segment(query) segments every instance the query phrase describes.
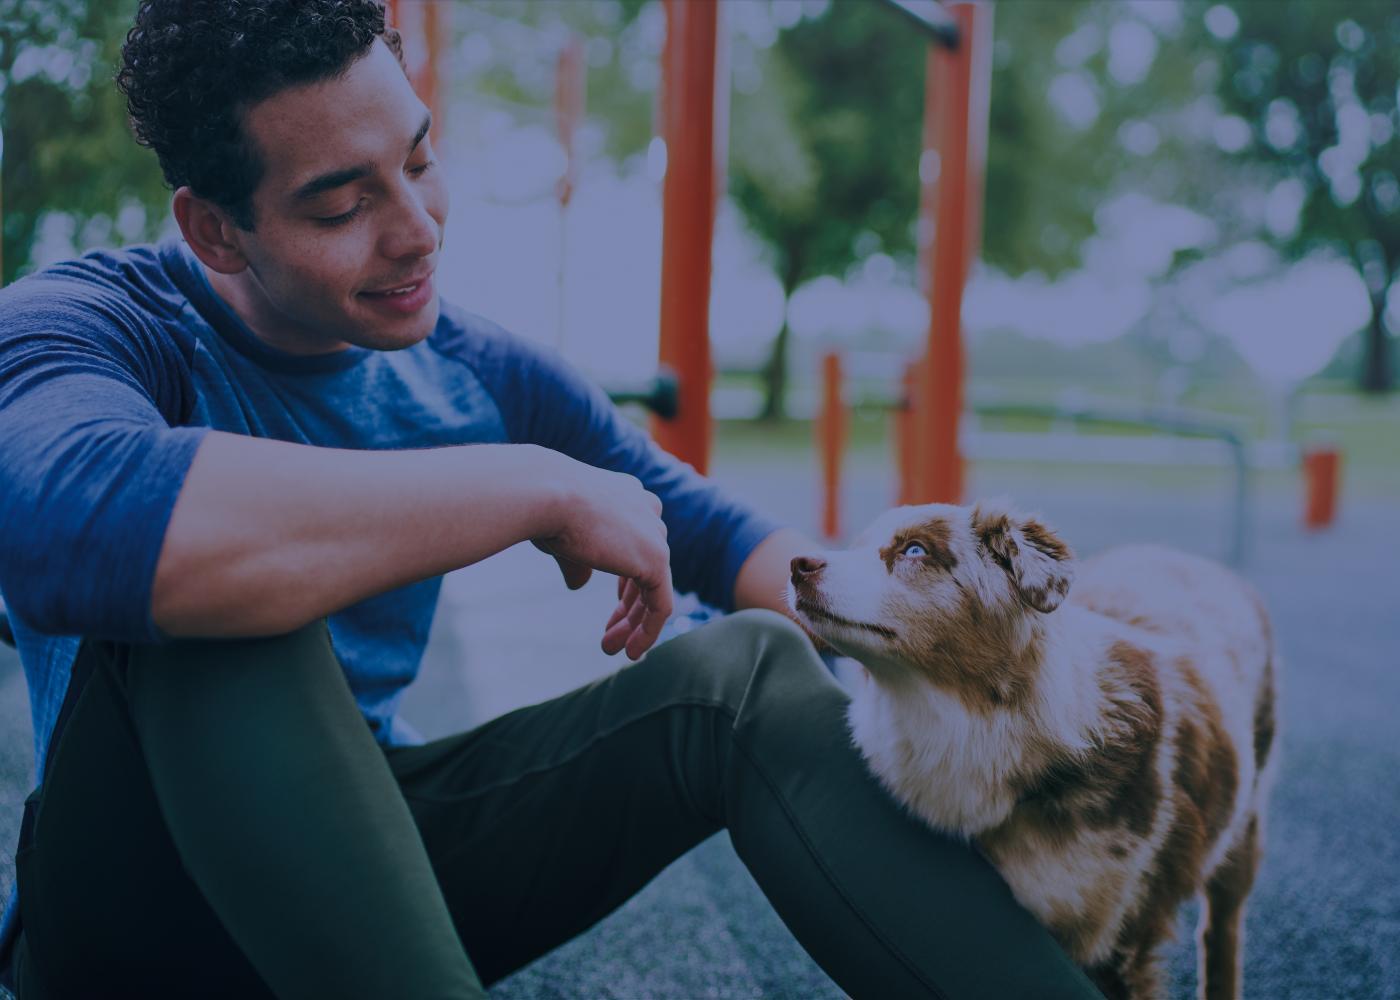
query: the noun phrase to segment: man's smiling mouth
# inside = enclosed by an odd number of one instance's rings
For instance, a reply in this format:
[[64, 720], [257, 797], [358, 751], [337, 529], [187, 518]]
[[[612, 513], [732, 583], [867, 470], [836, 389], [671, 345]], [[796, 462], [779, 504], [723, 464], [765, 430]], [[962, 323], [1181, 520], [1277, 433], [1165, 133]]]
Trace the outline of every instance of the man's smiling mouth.
[[798, 599], [796, 606], [797, 610], [815, 618], [823, 619], [838, 625], [850, 628], [869, 631], [884, 638], [892, 640], [896, 638], [896, 633], [887, 627], [873, 624], [853, 621], [830, 613], [803, 599]]

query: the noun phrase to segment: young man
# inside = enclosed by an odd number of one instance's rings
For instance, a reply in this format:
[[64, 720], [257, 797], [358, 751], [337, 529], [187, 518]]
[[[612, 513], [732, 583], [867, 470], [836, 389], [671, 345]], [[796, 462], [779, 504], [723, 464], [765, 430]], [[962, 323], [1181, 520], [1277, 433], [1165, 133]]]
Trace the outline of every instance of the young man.
[[423, 652], [441, 575], [528, 539], [554, 556], [571, 588], [597, 569], [620, 578], [620, 601], [601, 642], [635, 660], [649, 650], [672, 607], [672, 582], [726, 608], [775, 608], [801, 536], [765, 523], [654, 447], [562, 362], [439, 300], [434, 277], [448, 209], [425, 109], [411, 91], [375, 0], [146, 0], [127, 43], [121, 75], [138, 138], [158, 153], [183, 239], [61, 263], [0, 293], [0, 572], [33, 698], [39, 787], [27, 803], [17, 857], [19, 900], [6, 914], [3, 961], [23, 1000], [93, 996], [466, 997], [595, 923], [681, 854], [722, 826], [798, 940], [854, 996], [1086, 996], [1090, 987], [981, 860], [910, 821], [868, 775], [845, 733], [843, 697], [796, 626], [769, 610], [737, 614], [653, 649], [644, 662], [564, 697], [443, 740], [418, 744], [394, 714]]

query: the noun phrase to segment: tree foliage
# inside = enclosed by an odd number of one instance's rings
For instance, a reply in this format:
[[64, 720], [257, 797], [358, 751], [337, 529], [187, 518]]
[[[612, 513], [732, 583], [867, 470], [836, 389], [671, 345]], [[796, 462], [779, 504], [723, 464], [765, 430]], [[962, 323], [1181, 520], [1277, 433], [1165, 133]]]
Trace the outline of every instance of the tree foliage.
[[127, 127], [124, 102], [113, 82], [125, 33], [134, 18], [136, 0], [0, 0], [0, 125], [4, 134], [3, 189], [4, 281], [12, 280], [27, 267], [38, 224], [47, 212], [63, 212], [72, 221], [79, 248], [151, 236], [164, 218], [169, 197], [152, 154], [136, 145]]
[[1220, 28], [1227, 39], [1216, 43], [1224, 59], [1217, 92], [1222, 105], [1249, 125], [1249, 140], [1231, 153], [1236, 165], [1276, 200], [1257, 234], [1294, 259], [1321, 249], [1333, 249], [1351, 260], [1365, 281], [1373, 304], [1361, 377], [1362, 388], [1384, 392], [1394, 383], [1384, 321], [1386, 296], [1400, 270], [1400, 117], [1397, 88], [1400, 77], [1400, 7], [1388, 1], [1328, 5], [1295, 0], [1250, 0], [1232, 5]]

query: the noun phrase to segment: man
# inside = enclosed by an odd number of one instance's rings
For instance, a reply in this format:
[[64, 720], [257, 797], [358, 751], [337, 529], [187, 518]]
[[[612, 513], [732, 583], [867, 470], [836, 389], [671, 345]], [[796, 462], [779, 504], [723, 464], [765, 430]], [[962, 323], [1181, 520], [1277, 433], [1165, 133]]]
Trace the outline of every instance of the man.
[[844, 730], [844, 698], [796, 626], [769, 611], [735, 615], [658, 647], [642, 662], [568, 696], [423, 745], [395, 717], [395, 705], [417, 670], [442, 574], [528, 539], [554, 556], [571, 588], [597, 569], [620, 578], [620, 601], [601, 638], [605, 651], [647, 654], [672, 607], [671, 581], [725, 608], [774, 608], [802, 537], [765, 523], [654, 447], [562, 362], [439, 300], [434, 279], [448, 208], [425, 109], [411, 91], [375, 0], [145, 0], [127, 42], [120, 76], [138, 138], [157, 152], [183, 240], [62, 263], [0, 294], [0, 586], [11, 609], [34, 705], [39, 787], [27, 803], [17, 856], [19, 903], [7, 916], [6, 954], [22, 1000], [93, 996], [466, 997], [598, 921], [679, 855], [722, 826], [792, 931], [847, 991], [860, 996], [1087, 995], [1088, 985], [982, 861], [907, 819], [866, 773]]

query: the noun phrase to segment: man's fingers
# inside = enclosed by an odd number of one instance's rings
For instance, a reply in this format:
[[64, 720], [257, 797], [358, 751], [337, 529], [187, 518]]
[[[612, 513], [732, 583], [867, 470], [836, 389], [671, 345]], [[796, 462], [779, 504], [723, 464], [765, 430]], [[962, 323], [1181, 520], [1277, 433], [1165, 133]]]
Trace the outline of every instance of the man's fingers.
[[637, 590], [626, 578], [619, 578], [618, 594], [619, 602], [606, 624], [605, 629], [609, 629], [619, 621], [626, 617], [632, 606], [637, 601]]
[[670, 580], [668, 575], [660, 583], [650, 586], [638, 584], [639, 599], [629, 617], [634, 626], [625, 648], [629, 658], [635, 660], [640, 658], [654, 643], [673, 610], [673, 595]]
[[655, 642], [666, 621], [668, 616], [652, 612], [645, 612], [627, 640], [626, 649], [628, 657], [633, 660], [639, 659]]
[[610, 618], [602, 642], [602, 648], [609, 656], [625, 649], [629, 659], [637, 660], [653, 645], [672, 612], [673, 600], [669, 577], [665, 577], [662, 583], [649, 586], [641, 585], [630, 579], [625, 581], [622, 599]]

